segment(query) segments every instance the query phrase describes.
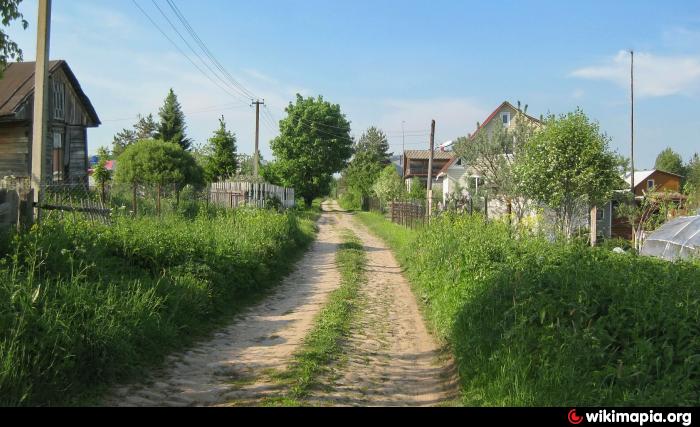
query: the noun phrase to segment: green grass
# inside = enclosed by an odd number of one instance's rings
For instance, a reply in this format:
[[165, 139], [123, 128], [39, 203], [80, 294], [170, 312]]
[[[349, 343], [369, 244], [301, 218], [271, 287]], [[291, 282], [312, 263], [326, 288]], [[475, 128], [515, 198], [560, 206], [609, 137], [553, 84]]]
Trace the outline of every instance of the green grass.
[[365, 273], [366, 256], [363, 247], [357, 237], [347, 230], [336, 256], [336, 260], [341, 274], [341, 286], [330, 295], [328, 301], [316, 319], [312, 330], [305, 338], [302, 346], [295, 354], [291, 365], [286, 371], [277, 375], [277, 379], [287, 388], [286, 396], [265, 401], [266, 406], [301, 406], [303, 399], [307, 397], [310, 390], [318, 384], [317, 380], [332, 362], [338, 361], [342, 352], [342, 342], [349, 334], [352, 317], [356, 313], [358, 296], [361, 285], [366, 280]]
[[135, 219], [119, 218], [110, 226], [71, 221], [49, 221], [25, 234], [7, 237], [0, 244], [0, 351], [0, 406], [92, 404], [109, 385], [138, 378], [149, 368], [162, 362], [166, 354], [190, 344], [224, 322], [232, 314], [264, 296], [287, 272], [313, 238], [315, 212], [292, 212], [281, 214], [260, 210], [239, 210], [234, 212], [201, 212], [191, 221], [172, 214], [161, 220], [145, 217]]
[[431, 226], [415, 232], [390, 223], [377, 215], [361, 213], [358, 217], [393, 248], [406, 269], [417, 296], [423, 302], [427, 319], [437, 335], [450, 345], [459, 368], [464, 404], [479, 406], [612, 406], [697, 405], [700, 401], [700, 265], [690, 263], [670, 263], [642, 257], [615, 254], [603, 249], [592, 249], [578, 244], [550, 243], [537, 236], [512, 233], [506, 225], [496, 222], [487, 224], [480, 218], [458, 217], [437, 219]]

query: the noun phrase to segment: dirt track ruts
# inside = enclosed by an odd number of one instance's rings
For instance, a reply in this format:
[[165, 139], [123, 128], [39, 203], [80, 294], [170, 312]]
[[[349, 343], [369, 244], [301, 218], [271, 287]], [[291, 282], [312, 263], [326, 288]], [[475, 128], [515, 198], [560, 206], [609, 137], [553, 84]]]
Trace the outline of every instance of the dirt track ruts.
[[340, 242], [340, 232], [344, 229], [352, 229], [364, 243], [368, 258], [367, 273], [368, 281], [360, 291], [360, 308], [352, 323], [351, 335], [344, 343], [342, 360], [332, 365], [328, 373], [321, 378], [322, 384], [305, 403], [323, 406], [403, 406], [436, 405], [448, 403], [456, 397], [456, 383], [452, 365], [427, 331], [413, 295], [392, 253], [381, 240], [373, 236], [348, 213], [340, 211], [335, 203], [326, 203], [320, 220], [318, 238], [290, 276], [268, 298], [236, 317], [230, 325], [187, 351], [170, 356], [165, 366], [155, 371], [140, 383], [118, 387], [102, 402], [108, 406], [201, 406], [258, 405], [267, 397], [279, 397], [285, 392], [278, 383], [270, 379], [270, 373], [283, 371], [291, 361], [293, 354], [312, 327], [314, 319], [323, 306], [329, 293], [339, 286], [340, 277], [334, 260]]

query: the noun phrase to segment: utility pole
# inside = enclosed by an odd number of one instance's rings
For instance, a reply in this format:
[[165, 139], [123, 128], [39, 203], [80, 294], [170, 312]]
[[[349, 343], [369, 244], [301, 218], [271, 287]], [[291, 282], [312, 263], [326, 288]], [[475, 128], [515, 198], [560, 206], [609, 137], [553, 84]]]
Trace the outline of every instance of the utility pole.
[[436, 123], [433, 119], [431, 124], [430, 145], [429, 161], [428, 174], [427, 192], [428, 196], [428, 214], [429, 222], [432, 215], [433, 193], [432, 175], [434, 152], [435, 131]]
[[[51, 0], [38, 0], [37, 44], [35, 70], [35, 85], [33, 107], [32, 156], [31, 183], [34, 206], [38, 206], [40, 200], [41, 186], [44, 178], [45, 158], [45, 150], [47, 139], [48, 115], [49, 117], [48, 85], [51, 8]], [[39, 208], [34, 211], [36, 220], [41, 221]]]
[[405, 167], [406, 165], [404, 164], [405, 160], [405, 121], [402, 121], [402, 152], [401, 156], [402, 172], [402, 178], [405, 178], [406, 170], [405, 172]]
[[635, 175], [634, 146], [635, 141], [634, 114], [634, 51], [631, 51], [631, 74], [630, 72], [631, 78], [631, 189], [633, 196], [635, 193], [635, 186], [636, 188], [635, 178], [634, 173]]
[[256, 100], [251, 103], [256, 106], [256, 120], [255, 143], [255, 150], [253, 162], [254, 162], [253, 169], [253, 173], [255, 178], [259, 178], [259, 139], [260, 117], [260, 106], [265, 105], [265, 101]]

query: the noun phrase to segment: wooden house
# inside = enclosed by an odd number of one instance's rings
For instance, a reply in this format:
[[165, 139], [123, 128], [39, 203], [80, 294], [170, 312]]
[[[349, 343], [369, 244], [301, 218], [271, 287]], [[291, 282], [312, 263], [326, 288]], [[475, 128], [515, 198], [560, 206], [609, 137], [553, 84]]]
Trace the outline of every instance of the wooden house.
[[[682, 177], [678, 175], [660, 170], [635, 171], [634, 178], [635, 188], [634, 193], [635, 199], [639, 204], [646, 195], [663, 198], [680, 208], [683, 204], [686, 198], [681, 192], [681, 183]], [[602, 208], [598, 210], [597, 226], [599, 234], [603, 237], [623, 238], [632, 240], [632, 228], [627, 220], [619, 217], [616, 212], [619, 205], [619, 201], [613, 201]], [[623, 178], [627, 184], [631, 186], [631, 174], [627, 173]]]
[[[49, 109], [47, 133], [45, 148], [44, 182], [59, 184], [82, 184], [87, 185], [88, 179], [87, 129], [101, 125], [96, 112], [67, 63], [62, 60], [49, 62]], [[35, 62], [23, 62], [9, 64], [0, 80], [0, 178], [7, 176], [29, 177], [31, 173], [31, 161]]]

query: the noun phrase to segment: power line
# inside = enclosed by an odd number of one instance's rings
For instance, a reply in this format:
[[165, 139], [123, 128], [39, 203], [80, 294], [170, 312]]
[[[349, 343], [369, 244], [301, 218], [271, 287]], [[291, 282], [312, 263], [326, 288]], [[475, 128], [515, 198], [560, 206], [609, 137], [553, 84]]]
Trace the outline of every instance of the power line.
[[204, 53], [212, 62], [217, 69], [228, 79], [231, 84], [239, 89], [243, 94], [252, 99], [259, 97], [239, 83], [217, 59], [212, 53], [203, 40], [199, 36], [187, 19], [177, 6], [172, 0], [165, 0], [178, 19], [182, 23], [186, 30]]
[[[184, 112], [185, 115], [189, 115], [206, 113], [211, 112], [226, 111], [245, 108], [250, 108], [250, 105], [243, 105], [235, 103], [227, 104], [207, 107], [204, 107], [201, 109]], [[137, 116], [121, 118], [113, 119], [102, 119], [101, 122], [114, 122], [134, 120], [137, 120], [141, 117]]]
[[236, 87], [232, 85], [224, 79], [210, 66], [208, 62], [204, 60], [200, 54], [195, 50], [170, 19], [161, 8], [155, 0], [151, 0], [151, 1], [161, 15], [175, 32], [184, 43], [187, 47], [214, 76], [225, 85], [242, 96], [243, 99], [247, 99], [247, 94]]
[[228, 94], [234, 98], [238, 99], [236, 95], [234, 95], [225, 87], [220, 85], [217, 81], [213, 79], [184, 52], [180, 46], [175, 43], [155, 21], [136, 1], [137, 0], [132, 0], [133, 3], [140, 11], [151, 23], [179, 52], [181, 54], [194, 66], [197, 70], [214, 84]]

